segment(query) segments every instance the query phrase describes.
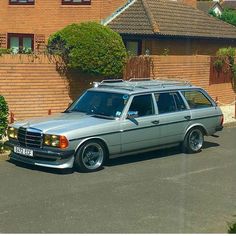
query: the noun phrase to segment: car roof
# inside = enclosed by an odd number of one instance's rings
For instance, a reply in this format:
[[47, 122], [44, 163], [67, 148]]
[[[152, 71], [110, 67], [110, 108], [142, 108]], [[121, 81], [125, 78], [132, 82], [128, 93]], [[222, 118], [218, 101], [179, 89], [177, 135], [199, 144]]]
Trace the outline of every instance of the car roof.
[[155, 92], [169, 90], [181, 90], [189, 88], [199, 88], [195, 86], [194, 86], [190, 83], [186, 81], [181, 81], [173, 80], [162, 78], [155, 78], [155, 80], [153, 79], [132, 79], [127, 81], [121, 80], [104, 80], [101, 82], [94, 82], [94, 88], [93, 88], [89, 90], [97, 91], [112, 92], [116, 93], [129, 94], [129, 95], [143, 93], [151, 92]]

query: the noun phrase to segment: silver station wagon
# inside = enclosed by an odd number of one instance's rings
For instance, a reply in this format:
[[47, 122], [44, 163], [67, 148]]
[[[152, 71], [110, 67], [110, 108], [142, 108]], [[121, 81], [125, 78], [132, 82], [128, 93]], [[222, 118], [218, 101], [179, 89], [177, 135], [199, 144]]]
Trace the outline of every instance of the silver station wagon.
[[63, 113], [45, 118], [26, 121], [17, 122], [10, 126], [8, 130], [9, 141], [5, 144], [11, 149], [10, 159], [34, 165], [62, 169], [74, 167], [80, 171], [87, 172], [95, 171], [101, 168], [107, 159], [125, 155], [139, 153], [161, 148], [166, 148], [179, 145], [185, 153], [196, 153], [202, 149], [205, 135], [211, 135], [223, 129], [223, 116], [221, 110], [209, 95], [201, 88], [193, 86], [188, 83], [166, 80], [142, 80], [137, 81], [107, 80], [99, 83], [94, 83], [94, 87], [86, 91], [73, 103]]

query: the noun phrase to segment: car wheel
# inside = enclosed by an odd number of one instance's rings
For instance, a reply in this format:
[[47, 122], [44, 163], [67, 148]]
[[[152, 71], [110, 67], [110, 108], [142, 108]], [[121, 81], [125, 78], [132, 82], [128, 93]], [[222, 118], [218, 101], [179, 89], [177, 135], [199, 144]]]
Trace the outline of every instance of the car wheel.
[[202, 148], [204, 141], [204, 136], [202, 130], [199, 128], [192, 128], [186, 135], [184, 141], [182, 145], [183, 152], [190, 153], [195, 153], [199, 152]]
[[76, 155], [75, 160], [74, 167], [78, 170], [84, 172], [91, 172], [96, 171], [102, 168], [105, 160], [107, 156], [107, 153], [105, 148], [102, 142], [98, 141], [91, 140], [91, 141], [86, 142], [81, 146]]

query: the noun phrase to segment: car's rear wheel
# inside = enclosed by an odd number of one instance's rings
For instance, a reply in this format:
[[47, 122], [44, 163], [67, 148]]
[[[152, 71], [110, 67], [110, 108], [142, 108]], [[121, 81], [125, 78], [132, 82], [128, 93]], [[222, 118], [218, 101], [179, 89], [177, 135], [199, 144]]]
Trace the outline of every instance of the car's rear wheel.
[[74, 167], [78, 170], [84, 172], [91, 172], [96, 171], [102, 168], [105, 160], [107, 156], [107, 152], [105, 147], [104, 147], [103, 143], [97, 140], [92, 140], [84, 143], [79, 149], [76, 155], [75, 160]]
[[199, 152], [202, 148], [204, 141], [204, 135], [202, 129], [201, 129], [197, 127], [196, 128], [192, 128], [186, 135], [183, 143], [182, 146], [183, 151], [187, 153], [195, 153]]

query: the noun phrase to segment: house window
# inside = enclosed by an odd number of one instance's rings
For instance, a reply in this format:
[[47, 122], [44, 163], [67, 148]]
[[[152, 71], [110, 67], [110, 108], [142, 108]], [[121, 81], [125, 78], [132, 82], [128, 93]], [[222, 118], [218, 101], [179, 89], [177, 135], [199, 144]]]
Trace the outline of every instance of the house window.
[[126, 48], [128, 52], [131, 56], [136, 56], [141, 55], [142, 49], [142, 42], [140, 41], [126, 41], [125, 44]]
[[28, 53], [32, 51], [33, 51], [34, 47], [34, 35], [32, 34], [19, 34], [9, 33], [8, 36], [8, 48], [12, 50], [13, 53]]
[[91, 4], [91, 0], [62, 0], [62, 5], [90, 5]]
[[9, 0], [9, 4], [12, 5], [34, 5], [35, 4], [35, 0]]

